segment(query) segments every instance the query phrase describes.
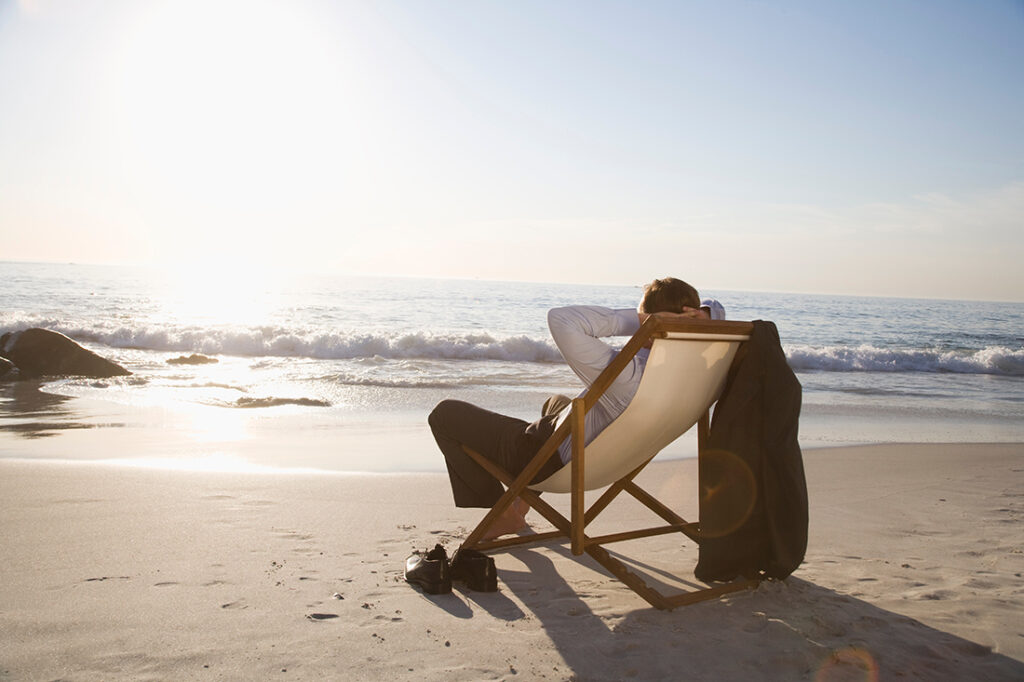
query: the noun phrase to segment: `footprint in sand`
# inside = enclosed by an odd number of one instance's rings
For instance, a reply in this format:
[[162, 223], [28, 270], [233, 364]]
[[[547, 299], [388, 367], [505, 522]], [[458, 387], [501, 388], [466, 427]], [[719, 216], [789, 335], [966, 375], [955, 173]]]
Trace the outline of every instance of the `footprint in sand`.
[[945, 590], [922, 593], [918, 598], [922, 600], [939, 601], [949, 599], [953, 594], [952, 592]]
[[313, 621], [320, 621], [333, 619], [340, 617], [336, 614], [330, 613], [311, 613], [306, 615], [306, 618]]
[[278, 537], [289, 540], [309, 541], [314, 539], [314, 535], [310, 534], [302, 533], [298, 531], [290, 530], [280, 530], [275, 533]]

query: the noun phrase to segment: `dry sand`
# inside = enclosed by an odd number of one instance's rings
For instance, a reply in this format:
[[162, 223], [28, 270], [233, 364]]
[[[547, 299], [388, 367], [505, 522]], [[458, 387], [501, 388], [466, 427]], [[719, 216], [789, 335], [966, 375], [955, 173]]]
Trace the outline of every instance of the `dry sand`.
[[[402, 581], [404, 558], [414, 549], [442, 543], [452, 552], [480, 513], [453, 509], [445, 475], [277, 475], [176, 472], [98, 465], [0, 461], [0, 680], [416, 679], [679, 680], [1024, 680], [1024, 445], [956, 445], [881, 445], [805, 452], [811, 499], [811, 536], [806, 562], [790, 579], [719, 600], [659, 613], [585, 557], [578, 561], [559, 545], [497, 554], [500, 592], [427, 596]], [[697, 554], [691, 543], [663, 537], [615, 545], [616, 553], [635, 557], [652, 578], [672, 587], [671, 572], [690, 582]], [[691, 518], [696, 505], [695, 461], [655, 463], [640, 483]], [[647, 513], [634, 504], [622, 504], [609, 530]]]

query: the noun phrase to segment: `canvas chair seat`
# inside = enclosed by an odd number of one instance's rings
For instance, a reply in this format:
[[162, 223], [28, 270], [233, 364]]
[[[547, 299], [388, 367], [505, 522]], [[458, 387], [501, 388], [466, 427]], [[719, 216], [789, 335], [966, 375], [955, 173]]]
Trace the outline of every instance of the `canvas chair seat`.
[[[645, 370], [636, 393], [624, 412], [603, 430], [586, 448], [585, 490], [593, 490], [610, 485], [649, 461], [663, 449], [689, 430], [717, 399], [724, 385], [729, 368], [739, 345], [748, 336], [737, 334], [705, 334], [676, 332], [654, 340]], [[563, 467], [546, 479], [529, 487], [534, 490], [553, 493], [570, 493], [572, 484], [571, 467]]]
[[[632, 480], [657, 453], [696, 424], [698, 428], [698, 457], [702, 457], [709, 424], [709, 410], [723, 390], [730, 366], [742, 342], [749, 338], [752, 323], [702, 320], [674, 321], [652, 314], [595, 381], [584, 396], [573, 400], [570, 415], [554, 432], [523, 471], [515, 477], [468, 447], [463, 448], [478, 464], [507, 486], [505, 493], [464, 541], [462, 548], [486, 551], [557, 539], [570, 541], [573, 554], [587, 553], [652, 605], [663, 610], [757, 585], [756, 579], [744, 579], [673, 595], [663, 595], [603, 548], [603, 544], [678, 532], [700, 543], [699, 523], [689, 523]], [[652, 342], [650, 353], [637, 393], [625, 410], [588, 445], [583, 443], [585, 414], [647, 342]], [[626, 491], [664, 520], [667, 524], [596, 537], [586, 535], [585, 527], [621, 493]], [[520, 496], [555, 526], [555, 531], [483, 541], [487, 529]], [[530, 483], [567, 437], [572, 439], [571, 462], [537, 484]], [[570, 518], [566, 518], [534, 492], [570, 493]], [[584, 508], [585, 491], [608, 487], [588, 509]]]

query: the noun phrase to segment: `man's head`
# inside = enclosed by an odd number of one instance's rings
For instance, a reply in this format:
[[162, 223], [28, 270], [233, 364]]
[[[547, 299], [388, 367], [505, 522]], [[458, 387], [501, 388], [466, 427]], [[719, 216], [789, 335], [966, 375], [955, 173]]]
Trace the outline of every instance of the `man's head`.
[[693, 308], [700, 308], [699, 294], [692, 286], [681, 280], [670, 277], [657, 279], [645, 286], [643, 296], [637, 312], [651, 314], [662, 312], [682, 313], [684, 307]]

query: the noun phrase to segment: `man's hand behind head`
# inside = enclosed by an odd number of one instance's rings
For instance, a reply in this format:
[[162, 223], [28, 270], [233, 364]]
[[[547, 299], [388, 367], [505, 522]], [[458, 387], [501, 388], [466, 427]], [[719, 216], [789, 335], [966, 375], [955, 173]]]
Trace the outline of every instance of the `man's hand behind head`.
[[[666, 312], [655, 313], [659, 318], [668, 321], [678, 321], [696, 319], [703, 319], [707, 320], [711, 319], [709, 311], [704, 308], [696, 308], [684, 307], [682, 312], [678, 313]], [[651, 314], [638, 312], [639, 323], [642, 325]]]
[[667, 321], [678, 321], [694, 319], [710, 319], [710, 313], [706, 310], [702, 308], [698, 308], [684, 307], [682, 312], [677, 313], [671, 312], [663, 312], [655, 313], [658, 317]]

